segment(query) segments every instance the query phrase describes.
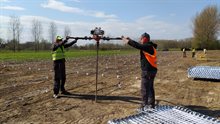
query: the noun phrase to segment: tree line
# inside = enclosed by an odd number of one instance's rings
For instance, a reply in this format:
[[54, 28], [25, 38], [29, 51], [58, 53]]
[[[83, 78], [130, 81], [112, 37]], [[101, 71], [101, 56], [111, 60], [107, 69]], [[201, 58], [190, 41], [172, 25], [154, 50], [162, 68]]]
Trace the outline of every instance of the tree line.
[[[193, 37], [191, 38], [183, 39], [178, 41], [176, 40], [153, 40], [158, 44], [158, 48], [162, 50], [167, 50], [171, 48], [188, 48], [205, 49], [220, 49], [220, 41], [218, 40], [219, 36], [220, 26], [220, 13], [218, 8], [215, 4], [211, 6], [207, 6], [204, 10], [199, 13], [196, 14], [192, 21], [192, 23]], [[11, 16], [10, 19], [9, 23], [9, 27], [8, 29], [11, 35], [11, 40], [9, 40], [5, 41], [4, 39], [0, 38], [0, 48], [3, 49], [11, 50], [15, 51], [24, 50], [33, 50], [37, 51], [42, 50], [49, 50], [51, 46], [52, 43], [44, 39], [42, 36], [43, 31], [42, 22], [37, 19], [33, 19], [31, 24], [31, 29], [30, 34], [31, 32], [32, 42], [20, 43], [20, 38], [22, 34], [23, 28], [22, 24], [21, 26], [20, 18], [16, 16]], [[51, 22], [49, 26], [49, 31], [48, 29], [49, 36], [49, 40], [51, 41], [55, 41], [55, 38], [57, 34], [57, 27], [55, 22]], [[102, 50], [106, 49], [129, 49], [129, 47], [118, 44], [103, 44], [100, 46]], [[78, 49], [95, 49], [95, 45], [94, 44], [91, 44], [83, 46], [78, 46], [76, 45], [71, 48]], [[65, 26], [64, 29], [64, 37], [69, 36], [71, 33], [69, 26]]]
[[[166, 51], [170, 49], [175, 49], [180, 50], [183, 48], [189, 49], [193, 47], [191, 46], [192, 42], [192, 38], [187, 38], [189, 39], [184, 39], [179, 41], [177, 40], [153, 40], [158, 46], [158, 50], [161, 50]], [[41, 42], [33, 42], [20, 43], [19, 45], [19, 49], [17, 49], [18, 51], [21, 50], [36, 50], [37, 47], [37, 50], [51, 50], [52, 43], [47, 41], [47, 40], [42, 39]], [[128, 50], [133, 48], [128, 45], [120, 44], [108, 43], [104, 42], [100, 42], [100, 50], [122, 50], [124, 49]], [[80, 46], [79, 46], [76, 44], [75, 44], [71, 47], [67, 49], [72, 49], [89, 50], [95, 50], [96, 48], [96, 44], [88, 44]], [[9, 42], [1, 44], [0, 47], [2, 49], [9, 50], [13, 50], [13, 41], [9, 41]], [[1, 37], [0, 39], [0, 43], [2, 41]], [[121, 42], [121, 43], [123, 42], [119, 41], [117, 42]]]

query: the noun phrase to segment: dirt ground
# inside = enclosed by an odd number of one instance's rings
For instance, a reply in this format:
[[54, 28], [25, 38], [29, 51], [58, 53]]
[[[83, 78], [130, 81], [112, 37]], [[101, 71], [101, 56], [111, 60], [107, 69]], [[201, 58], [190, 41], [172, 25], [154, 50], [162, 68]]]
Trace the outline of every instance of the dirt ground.
[[[98, 88], [98, 97], [97, 104], [94, 100], [95, 88], [95, 57], [87, 57], [72, 59], [67, 58], [66, 67], [67, 76], [66, 89], [73, 94], [66, 96], [62, 95], [57, 99], [52, 98], [53, 78], [52, 61], [22, 62], [0, 62], [0, 123], [65, 123], [88, 124], [104, 124], [113, 119], [127, 116], [135, 113], [140, 104], [140, 68], [139, 55], [138, 54], [124, 55], [100, 56]], [[187, 69], [192, 66], [199, 65], [205, 65], [220, 66], [220, 51], [208, 51], [208, 61], [201, 61], [191, 58], [191, 52], [187, 52], [187, 58], [182, 58], [182, 52], [166, 51], [160, 51], [158, 54], [158, 59], [159, 67], [155, 81], [156, 103], [158, 104], [173, 105], [181, 105], [204, 114], [220, 119], [220, 82], [216, 81], [194, 80], [187, 77]]]

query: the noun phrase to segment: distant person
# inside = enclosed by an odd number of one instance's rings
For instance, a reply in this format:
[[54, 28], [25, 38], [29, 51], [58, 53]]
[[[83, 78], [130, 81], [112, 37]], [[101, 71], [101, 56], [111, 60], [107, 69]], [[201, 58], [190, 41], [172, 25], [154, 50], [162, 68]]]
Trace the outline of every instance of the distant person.
[[194, 47], [192, 50], [192, 58], [194, 58], [196, 53], [195, 54], [196, 51]]
[[64, 41], [61, 36], [57, 36], [55, 42], [53, 42], [52, 49], [52, 57], [54, 69], [54, 86], [53, 90], [54, 94], [53, 96], [54, 98], [58, 98], [59, 90], [61, 90], [61, 94], [67, 95], [71, 94], [70, 93], [66, 91], [64, 86], [65, 86], [66, 77], [65, 66], [65, 48], [67, 48], [71, 46], [77, 42], [77, 39], [76, 39], [69, 43], [67, 43], [69, 38], [68, 35]]
[[145, 106], [152, 107], [150, 108], [155, 108], [155, 96], [154, 85], [154, 81], [157, 71], [157, 56], [156, 58], [157, 52], [156, 50], [157, 46], [158, 45], [150, 41], [150, 35], [147, 33], [143, 33], [141, 36], [140, 43], [137, 42], [127, 37], [122, 36], [122, 40], [126, 43], [135, 48], [140, 50], [140, 57], [142, 74], [141, 77], [142, 77], [141, 84], [141, 89], [142, 101], [141, 108]]
[[186, 51], [184, 47], [182, 51], [183, 51], [183, 56], [185, 59], [186, 55]]
[[204, 54], [208, 53], [207, 52], [207, 50], [205, 49], [203, 49]]

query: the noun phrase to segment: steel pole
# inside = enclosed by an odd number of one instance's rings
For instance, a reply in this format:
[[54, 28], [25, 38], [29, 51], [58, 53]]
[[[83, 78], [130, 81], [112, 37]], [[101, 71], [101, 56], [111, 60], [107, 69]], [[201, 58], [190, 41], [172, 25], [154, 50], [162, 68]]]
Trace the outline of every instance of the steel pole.
[[97, 102], [97, 90], [98, 76], [98, 67], [99, 53], [98, 55], [99, 49], [99, 41], [97, 41], [96, 44], [96, 53], [97, 51], [96, 58], [96, 85], [95, 98], [95, 102]]

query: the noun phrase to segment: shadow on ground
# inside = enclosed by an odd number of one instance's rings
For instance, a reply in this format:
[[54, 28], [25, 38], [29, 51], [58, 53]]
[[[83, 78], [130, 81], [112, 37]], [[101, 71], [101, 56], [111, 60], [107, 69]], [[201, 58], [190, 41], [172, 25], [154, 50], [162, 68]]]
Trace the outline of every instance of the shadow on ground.
[[198, 106], [188, 105], [190, 106], [185, 106], [185, 107], [197, 112], [201, 113], [202, 114], [206, 115], [220, 119], [220, 110], [210, 110], [209, 108], [202, 106]]
[[220, 82], [220, 79], [212, 79], [200, 78], [194, 78], [195, 81], [202, 80], [200, 81], [205, 81], [216, 82]]
[[[97, 100], [106, 101], [120, 101], [127, 102], [135, 104], [140, 104], [141, 102], [141, 98], [137, 97], [129, 96], [110, 96], [98, 95], [97, 98]], [[185, 107], [197, 112], [198, 112], [202, 114], [210, 116], [216, 118], [220, 119], [220, 110], [211, 110], [208, 108], [203, 106], [199, 106], [187, 105], [189, 106], [185, 106]], [[95, 100], [95, 95], [85, 94], [79, 94], [73, 93], [75, 94], [65, 95], [60, 96], [60, 98], [72, 98], [76, 99], [91, 100]], [[158, 105], [161, 101], [166, 102], [175, 106], [175, 103], [172, 103], [168, 101], [162, 100], [156, 100], [156, 105]]]
[[[108, 101], [111, 100], [120, 101], [127, 102], [135, 104], [140, 104], [141, 100], [142, 99], [138, 97], [126, 96], [111, 96], [97, 95], [97, 100], [104, 100]], [[60, 98], [71, 98], [78, 99], [91, 100], [95, 100], [95, 95], [83, 94], [77, 94], [73, 93], [75, 94], [65, 95], [60, 96]]]

